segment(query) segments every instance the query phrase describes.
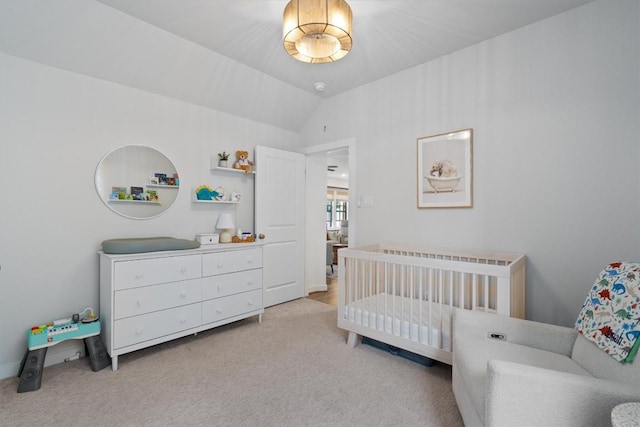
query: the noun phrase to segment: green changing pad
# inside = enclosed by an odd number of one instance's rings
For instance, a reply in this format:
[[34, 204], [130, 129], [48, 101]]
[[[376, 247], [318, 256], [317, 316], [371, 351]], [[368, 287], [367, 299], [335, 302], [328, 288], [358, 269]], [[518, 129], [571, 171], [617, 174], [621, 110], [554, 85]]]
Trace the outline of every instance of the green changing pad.
[[196, 241], [184, 239], [180, 239], [168, 237], [154, 237], [152, 238], [134, 238], [112, 239], [103, 241], [102, 246], [104, 253], [111, 254], [128, 254], [149, 252], [179, 250], [192, 249], [200, 247], [200, 243]]

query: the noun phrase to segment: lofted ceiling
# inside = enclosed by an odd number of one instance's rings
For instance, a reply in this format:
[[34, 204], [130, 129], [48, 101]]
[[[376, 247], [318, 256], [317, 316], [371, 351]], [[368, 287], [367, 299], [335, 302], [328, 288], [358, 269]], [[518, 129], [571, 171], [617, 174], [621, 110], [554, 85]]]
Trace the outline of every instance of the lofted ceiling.
[[[450, 53], [585, 4], [592, 0], [348, 0], [353, 12], [353, 49], [346, 57], [334, 63], [310, 64], [299, 62], [287, 55], [282, 45], [281, 22], [286, 0], [20, 0], [0, 0], [0, 52], [103, 80], [120, 84], [296, 132], [300, 130], [324, 99]], [[323, 92], [316, 92], [313, 85], [321, 81], [327, 86]]]
[[331, 96], [389, 75], [587, 3], [591, 0], [348, 0], [353, 12], [353, 49], [347, 56], [336, 63], [322, 64], [306, 64], [289, 57], [282, 48], [282, 13], [288, 0], [98, 0], [103, 3], [123, 12], [306, 91], [314, 93], [314, 83], [322, 82], [327, 85], [321, 96]]

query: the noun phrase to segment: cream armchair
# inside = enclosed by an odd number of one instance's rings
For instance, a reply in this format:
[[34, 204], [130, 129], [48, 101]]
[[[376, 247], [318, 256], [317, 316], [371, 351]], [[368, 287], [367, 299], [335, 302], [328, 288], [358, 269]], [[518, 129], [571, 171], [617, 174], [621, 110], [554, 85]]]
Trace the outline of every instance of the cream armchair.
[[331, 272], [333, 273], [334, 271], [333, 266], [334, 262], [334, 258], [333, 245], [338, 242], [337, 241], [331, 240], [327, 240], [326, 243], [326, 265], [331, 267]]
[[453, 390], [461, 414], [466, 426], [566, 426], [610, 426], [610, 411], [618, 404], [631, 401], [640, 401], [640, 356], [632, 363], [622, 363], [615, 360], [574, 330], [574, 329], [468, 310], [455, 309], [453, 323]]

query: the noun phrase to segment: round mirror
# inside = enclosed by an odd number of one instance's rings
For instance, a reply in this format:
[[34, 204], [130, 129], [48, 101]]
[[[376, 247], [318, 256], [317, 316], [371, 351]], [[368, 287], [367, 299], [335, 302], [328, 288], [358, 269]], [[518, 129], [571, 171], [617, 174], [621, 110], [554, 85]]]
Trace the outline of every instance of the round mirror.
[[135, 219], [147, 219], [155, 217], [161, 214], [171, 206], [177, 197], [179, 189], [179, 176], [174, 165], [165, 155], [151, 147], [140, 145], [121, 146], [106, 154], [100, 161], [96, 169], [95, 182], [97, 192], [102, 201], [113, 211], [125, 217]]

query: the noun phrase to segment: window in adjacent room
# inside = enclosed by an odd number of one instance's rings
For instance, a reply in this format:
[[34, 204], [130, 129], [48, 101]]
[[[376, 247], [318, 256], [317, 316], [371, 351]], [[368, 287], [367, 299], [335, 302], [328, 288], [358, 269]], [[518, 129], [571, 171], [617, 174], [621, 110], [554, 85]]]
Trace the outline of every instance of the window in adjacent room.
[[348, 220], [348, 189], [331, 187], [327, 187], [326, 215], [326, 220], [327, 230], [340, 230], [342, 222]]

